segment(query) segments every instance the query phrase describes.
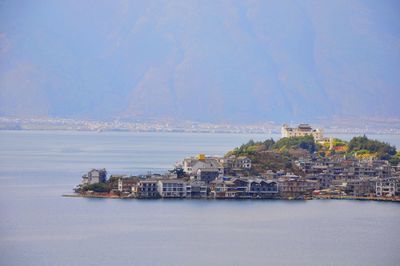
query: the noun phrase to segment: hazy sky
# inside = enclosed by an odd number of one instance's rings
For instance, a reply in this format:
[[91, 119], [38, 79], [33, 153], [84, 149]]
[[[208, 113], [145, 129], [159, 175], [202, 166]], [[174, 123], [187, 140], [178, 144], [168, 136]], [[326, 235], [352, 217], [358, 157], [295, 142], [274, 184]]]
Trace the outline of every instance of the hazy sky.
[[383, 0], [359, 1], [193, 1], [189, 0], [175, 1], [32, 1], [2, 0], [0, 4], [0, 115], [34, 116], [39, 115], [103, 119], [116, 117], [135, 118], [180, 118], [199, 121], [228, 122], [314, 120], [322, 117], [349, 116], [400, 117], [400, 2]]

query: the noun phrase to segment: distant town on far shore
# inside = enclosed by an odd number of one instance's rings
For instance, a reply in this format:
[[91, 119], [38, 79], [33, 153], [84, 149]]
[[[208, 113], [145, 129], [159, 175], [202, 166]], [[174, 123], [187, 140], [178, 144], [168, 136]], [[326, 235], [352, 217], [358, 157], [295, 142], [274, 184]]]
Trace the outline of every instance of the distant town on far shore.
[[[268, 121], [261, 123], [234, 124], [228, 123], [210, 123], [189, 121], [172, 119], [154, 120], [139, 120], [115, 119], [107, 121], [88, 120], [67, 118], [37, 117], [28, 118], [10, 117], [0, 117], [0, 130], [63, 130], [86, 131], [116, 131], [139, 132], [182, 132], [205, 133], [241, 133], [280, 134], [282, 124], [274, 121]], [[385, 119], [379, 118], [334, 118], [323, 120], [316, 124], [324, 128], [326, 133], [347, 134], [389, 134], [400, 135], [400, 119], [390, 118]], [[289, 124], [297, 124], [294, 121]]]

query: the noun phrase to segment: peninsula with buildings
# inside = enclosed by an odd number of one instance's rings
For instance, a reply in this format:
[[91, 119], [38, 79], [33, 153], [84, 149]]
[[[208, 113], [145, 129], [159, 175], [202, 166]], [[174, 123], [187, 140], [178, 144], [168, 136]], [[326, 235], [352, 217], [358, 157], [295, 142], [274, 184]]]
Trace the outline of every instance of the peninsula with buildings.
[[335, 138], [325, 138], [323, 129], [313, 129], [309, 124], [301, 124], [297, 127], [281, 126], [282, 138], [277, 141], [270, 139], [260, 142], [250, 141], [230, 151], [222, 157], [208, 156], [201, 154], [194, 157], [185, 158], [165, 174], [151, 174], [139, 176], [130, 176], [113, 174], [108, 175], [106, 169], [92, 169], [82, 177], [82, 182], [74, 190], [76, 194], [64, 196], [148, 199], [170, 198], [189, 199], [351, 199], [393, 201], [400, 202], [400, 153], [394, 146], [363, 136], [355, 137], [348, 142]]

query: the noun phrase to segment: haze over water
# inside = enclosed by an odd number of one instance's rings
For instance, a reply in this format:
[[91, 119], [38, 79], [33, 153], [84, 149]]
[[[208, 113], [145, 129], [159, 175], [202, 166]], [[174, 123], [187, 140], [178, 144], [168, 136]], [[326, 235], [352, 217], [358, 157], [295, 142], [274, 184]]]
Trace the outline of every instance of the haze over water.
[[[309, 123], [341, 132], [400, 132], [400, 29], [400, 0], [292, 1], [252, 0], [156, 0], [148, 1], [0, 0], [0, 265], [303, 265], [400, 265], [400, 204], [385, 202], [336, 201], [297, 201], [137, 200], [71, 198], [61, 197], [81, 182], [81, 176], [93, 168], [106, 168], [110, 174], [131, 174], [162, 173], [184, 158], [201, 153], [220, 156], [251, 139], [264, 140], [278, 135], [98, 132], [48, 131], [3, 131], [3, 129], [71, 128], [91, 130], [175, 128], [179, 130], [231, 130], [237, 126], [246, 130], [261, 126], [262, 130], [284, 123]], [[400, 148], [400, 135], [367, 135], [385, 141]], [[348, 141], [352, 135], [336, 135]]]
[[[202, 152], [212, 155], [220, 155], [250, 139], [261, 140], [271, 136], [259, 135], [156, 133], [125, 133], [0, 131], [0, 265], [211, 265], [398, 265], [400, 244], [398, 224], [400, 217], [400, 205], [395, 203], [349, 201], [231, 201], [199, 200], [128, 200], [65, 198], [60, 195], [70, 193], [73, 187], [80, 182], [80, 176], [93, 167], [106, 167], [110, 173], [144, 173], [148, 171], [159, 172], [172, 167], [173, 163], [185, 157]], [[398, 136], [381, 136], [375, 136], [399, 147], [400, 140]]]

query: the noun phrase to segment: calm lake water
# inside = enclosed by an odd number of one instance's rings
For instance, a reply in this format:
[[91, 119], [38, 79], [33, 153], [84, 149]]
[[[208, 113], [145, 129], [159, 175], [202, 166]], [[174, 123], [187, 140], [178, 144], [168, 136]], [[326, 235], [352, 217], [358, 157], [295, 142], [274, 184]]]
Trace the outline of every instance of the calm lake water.
[[[227, 201], [201, 200], [129, 200], [62, 198], [61, 194], [68, 193], [80, 180], [80, 176], [93, 167], [105, 167], [110, 173], [133, 173], [160, 172], [170, 168], [177, 161], [184, 157], [201, 153], [220, 155], [249, 139], [262, 140], [271, 136], [259, 135], [220, 134], [142, 133], [119, 133], [24, 131], [0, 131], [0, 265], [242, 265], [399, 265], [400, 257], [400, 204], [375, 202], [341, 201]], [[371, 136], [385, 141], [400, 146], [400, 136], [381, 136]], [[352, 136], [340, 136], [348, 139]]]

